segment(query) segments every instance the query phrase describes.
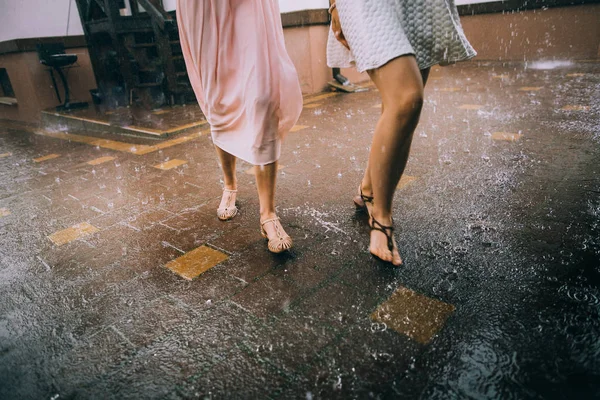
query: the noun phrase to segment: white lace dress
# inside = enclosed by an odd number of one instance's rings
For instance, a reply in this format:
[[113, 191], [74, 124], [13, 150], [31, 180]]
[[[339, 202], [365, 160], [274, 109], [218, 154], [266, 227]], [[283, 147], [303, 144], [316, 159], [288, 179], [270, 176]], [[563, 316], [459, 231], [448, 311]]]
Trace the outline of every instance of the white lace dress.
[[327, 50], [328, 67], [345, 68], [355, 66], [359, 72], [377, 68], [402, 55], [414, 54], [421, 70], [436, 64], [442, 65], [470, 59], [477, 54], [466, 38], [462, 29], [454, 0], [337, 0], [337, 7], [343, 32], [352, 51], [349, 51], [335, 39], [330, 28]]

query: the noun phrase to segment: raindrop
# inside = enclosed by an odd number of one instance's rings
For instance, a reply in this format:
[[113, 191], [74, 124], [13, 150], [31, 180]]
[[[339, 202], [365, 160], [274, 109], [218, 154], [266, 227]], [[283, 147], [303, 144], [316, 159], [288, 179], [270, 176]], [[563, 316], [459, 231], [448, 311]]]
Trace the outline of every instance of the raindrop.
[[383, 332], [387, 330], [387, 325], [384, 323], [378, 323], [376, 322], [371, 324], [371, 331], [372, 333]]
[[337, 382], [335, 382], [333, 386], [334, 390], [341, 390], [342, 386], [342, 377], [338, 375]]

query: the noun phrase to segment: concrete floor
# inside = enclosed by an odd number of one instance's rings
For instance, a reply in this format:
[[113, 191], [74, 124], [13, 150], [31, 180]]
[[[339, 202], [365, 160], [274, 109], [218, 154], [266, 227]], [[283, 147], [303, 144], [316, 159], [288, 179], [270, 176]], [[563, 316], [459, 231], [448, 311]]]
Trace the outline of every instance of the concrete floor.
[[301, 120], [285, 141], [278, 181], [278, 213], [295, 242], [294, 251], [277, 257], [269, 253], [259, 231], [257, 194], [250, 164], [238, 164], [240, 216], [223, 224], [215, 215], [221, 192], [220, 173], [208, 134], [201, 130], [161, 142], [110, 135], [100, 139], [71, 132], [24, 129], [4, 124], [0, 131], [0, 399], [179, 398], [315, 399], [320, 398], [520, 398], [595, 398], [600, 394], [600, 63], [581, 62], [569, 64], [466, 64], [433, 70], [426, 92], [426, 104], [407, 170], [396, 195], [395, 210], [399, 246], [406, 265], [395, 269], [374, 260], [367, 251], [368, 230], [363, 216], [355, 214], [352, 202], [366, 159], [373, 130], [381, 109], [377, 91], [350, 94], [338, 93], [308, 97]]

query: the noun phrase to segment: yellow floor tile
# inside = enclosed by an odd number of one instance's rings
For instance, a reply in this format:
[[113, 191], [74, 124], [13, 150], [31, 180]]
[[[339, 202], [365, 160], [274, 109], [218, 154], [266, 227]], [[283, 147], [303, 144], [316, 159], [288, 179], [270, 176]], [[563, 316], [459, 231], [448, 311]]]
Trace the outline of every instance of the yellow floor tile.
[[8, 157], [12, 155], [12, 153], [8, 152], [9, 153], [4, 153], [0, 154], [0, 158], [3, 158]]
[[169, 134], [179, 131], [181, 131], [202, 126], [208, 124], [208, 121], [198, 121], [200, 122], [195, 122], [178, 126], [174, 128], [167, 130], [161, 132]]
[[478, 110], [484, 107], [482, 105], [468, 104], [464, 104], [459, 107], [460, 109], [469, 110]]
[[304, 105], [304, 108], [309, 109], [320, 107], [324, 104], [321, 103], [315, 103], [311, 104], [308, 104]]
[[74, 134], [69, 134], [61, 132], [50, 132], [42, 130], [35, 130], [34, 133], [39, 135], [74, 142], [86, 144], [114, 150], [136, 154], [136, 151], [140, 151], [140, 150], [151, 146], [139, 145], [97, 138]]
[[501, 132], [494, 132], [491, 137], [493, 140], [500, 141], [518, 141], [522, 136], [522, 134], [515, 133]]
[[154, 147], [158, 149], [164, 149], [180, 144], [185, 143], [198, 138], [203, 134], [207, 132], [205, 131], [197, 134], [187, 135], [183, 136], [163, 142], [153, 146]]
[[147, 146], [144, 148], [139, 148], [131, 153], [138, 155], [143, 155], [151, 153], [161, 149], [165, 149], [177, 145], [189, 142], [198, 138], [208, 133], [210, 133], [210, 129], [206, 129], [198, 132], [162, 142], [156, 145], [151, 146]]
[[[209, 129], [174, 139], [165, 141], [153, 146], [129, 143], [97, 138], [74, 134], [68, 134], [61, 132], [50, 132], [38, 129], [33, 132], [38, 135], [74, 142], [87, 144], [104, 148], [137, 155], [143, 155], [147, 154], [196, 139], [211, 131]], [[204, 125], [205, 121], [194, 125]]]
[[291, 128], [290, 132], [297, 132], [301, 130], [307, 129], [308, 127], [309, 126], [300, 125], [296, 125]]
[[10, 215], [12, 213], [6, 208], [0, 208], [0, 217], [5, 217]]
[[416, 178], [418, 177], [406, 175], [403, 175], [400, 180], [397, 186], [397, 190], [399, 190], [405, 187], [418, 179]]
[[568, 111], [588, 111], [590, 110], [590, 106], [578, 105], [569, 105], [562, 107], [561, 110]]
[[430, 342], [436, 333], [440, 331], [447, 319], [455, 310], [454, 306], [425, 296], [403, 287], [399, 287], [387, 301], [380, 305], [377, 309], [371, 316], [372, 320], [385, 324], [390, 328], [401, 334], [405, 335], [423, 344]]
[[323, 94], [312, 97], [305, 98], [303, 102], [305, 105], [311, 103], [312, 103], [338, 95], [338, 93], [327, 93]]
[[521, 87], [517, 90], [522, 91], [538, 91], [542, 89], [542, 87]]
[[60, 246], [69, 243], [73, 241], [92, 234], [98, 231], [98, 229], [90, 224], [86, 222], [82, 223], [55, 233], [49, 236], [49, 238], [55, 245]]
[[58, 154], [52, 154], [33, 159], [34, 162], [38, 163], [54, 159], [55, 159], [61, 156]]
[[110, 157], [106, 156], [108, 157], [103, 157], [92, 160], [88, 162], [87, 163], [87, 164], [95, 166], [95, 165], [99, 165], [113, 160], [116, 158], [114, 157]]
[[187, 163], [188, 162], [184, 160], [174, 159], [154, 166], [154, 168], [160, 169], [163, 170], [169, 170], [175, 168], [176, 168]]
[[[245, 171], [246, 174], [251, 175], [255, 175], [256, 169], [260, 167], [254, 166]], [[278, 163], [278, 167], [277, 169], [278, 171], [283, 169], [286, 167]]]
[[93, 140], [89, 141], [89, 144], [103, 148], [124, 152], [131, 153], [137, 150], [137, 149], [146, 147], [148, 146], [115, 141], [111, 140], [93, 138]]
[[448, 88], [443, 88], [439, 89], [439, 91], [444, 92], [457, 92], [461, 90], [460, 88], [454, 87], [450, 87]]
[[166, 267], [175, 273], [187, 280], [192, 280], [201, 274], [220, 263], [228, 259], [227, 255], [221, 252], [206, 246], [201, 246], [166, 264]]
[[166, 109], [160, 109], [162, 110], [158, 110], [152, 111], [152, 114], [157, 115], [161, 115], [169, 113], [170, 111]]

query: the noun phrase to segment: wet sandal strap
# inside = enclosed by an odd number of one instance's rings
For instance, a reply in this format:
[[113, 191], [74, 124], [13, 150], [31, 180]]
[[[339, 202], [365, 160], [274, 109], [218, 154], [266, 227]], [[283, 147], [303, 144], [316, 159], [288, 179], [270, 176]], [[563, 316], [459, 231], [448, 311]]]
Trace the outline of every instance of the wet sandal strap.
[[272, 222], [276, 222], [280, 220], [279, 217], [275, 217], [275, 218], [268, 219], [262, 222], [261, 223], [261, 227], [262, 227], [266, 224]]
[[367, 196], [363, 194], [362, 189], [361, 187], [360, 189], [360, 196], [363, 201], [363, 202], [368, 203], [373, 203], [374, 197], [372, 196]]
[[[394, 231], [394, 227], [392, 226], [384, 226], [373, 217], [371, 215], [371, 228], [372, 230], [376, 230], [384, 233], [387, 239], [388, 247], [389, 250], [392, 251], [394, 247], [393, 244], [393, 238], [392, 236]], [[379, 226], [374, 226], [377, 225]]]

